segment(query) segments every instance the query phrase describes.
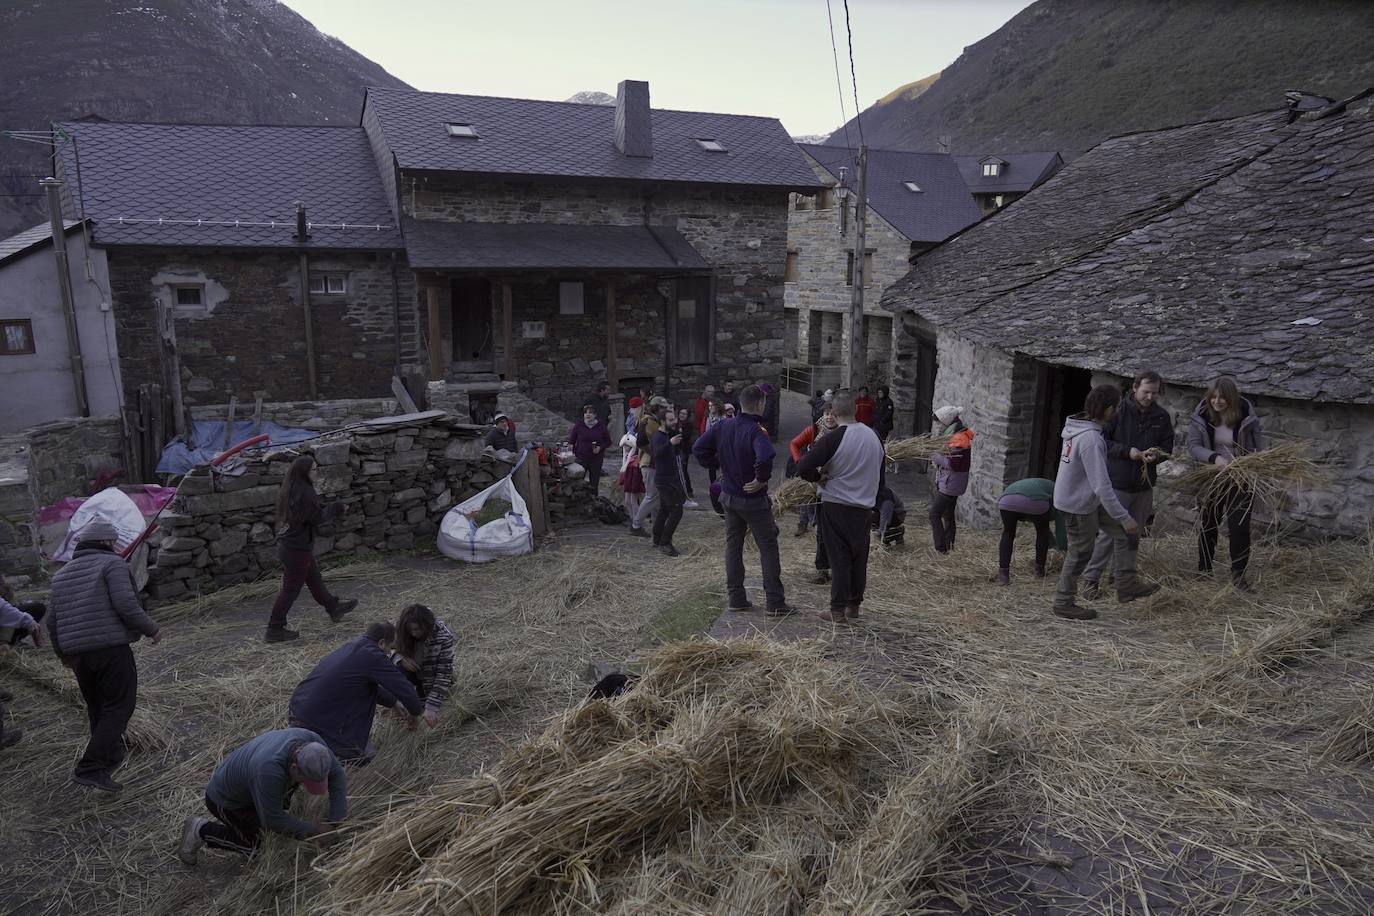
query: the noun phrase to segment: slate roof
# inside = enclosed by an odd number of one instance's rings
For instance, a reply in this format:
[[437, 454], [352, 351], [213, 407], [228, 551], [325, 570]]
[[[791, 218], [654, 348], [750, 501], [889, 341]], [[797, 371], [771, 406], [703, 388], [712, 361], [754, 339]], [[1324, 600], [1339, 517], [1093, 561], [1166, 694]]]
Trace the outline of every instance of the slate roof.
[[[255, 247], [295, 247], [295, 201], [303, 202], [312, 225], [308, 247], [316, 249], [400, 249], [401, 243], [364, 130], [357, 127], [238, 126], [91, 122], [70, 122], [60, 125], [76, 142], [61, 145], [63, 172], [72, 199], [84, 203], [84, 215], [93, 220], [96, 245]], [[76, 159], [79, 153], [81, 182], [78, 188]]]
[[993, 158], [1000, 159], [1004, 163], [997, 177], [982, 176], [982, 162], [990, 156], [954, 156], [955, 160], [969, 190], [974, 193], [1022, 193], [1030, 191], [1054, 174], [1064, 163], [1058, 151], [1007, 154], [994, 154]]
[[[867, 189], [870, 207], [912, 242], [939, 243], [983, 218], [950, 155], [941, 153], [923, 153], [869, 149], [868, 180]], [[838, 180], [840, 166], [847, 168], [846, 183], [852, 188], [857, 188], [857, 176], [854, 170], [858, 151], [843, 147], [804, 144], [799, 147]], [[903, 183], [913, 179], [922, 190], [912, 193]]]
[[[781, 123], [776, 118], [652, 109], [653, 157], [626, 157], [614, 145], [615, 106], [368, 88], [366, 102], [376, 114], [384, 140], [402, 170], [428, 170], [500, 175], [547, 176], [770, 187], [809, 191], [819, 185]], [[449, 137], [446, 124], [452, 122], [473, 124], [480, 138]], [[727, 152], [712, 152], [702, 149], [696, 138], [718, 139]]]
[[465, 223], [405, 218], [404, 225], [407, 260], [413, 270], [496, 269], [598, 269], [670, 271], [710, 269], [708, 264], [678, 231], [662, 227], [541, 224], [499, 224]]
[[[0, 239], [0, 265], [23, 256], [33, 249], [47, 244], [52, 238], [51, 223], [46, 221], [41, 224], [4, 239]], [[64, 230], [68, 233], [82, 223], [78, 220], [64, 220]]]
[[1223, 372], [1235, 375], [1244, 391], [1280, 397], [1374, 404], [1374, 173], [1374, 119], [1367, 96], [1342, 111], [1313, 112], [1288, 125], [1286, 112], [1265, 113], [1113, 138], [1086, 153], [1028, 196], [917, 260], [913, 270], [883, 295], [884, 308], [910, 311], [977, 342], [1054, 363], [1119, 373], [1152, 366], [1172, 382], [1201, 387]]

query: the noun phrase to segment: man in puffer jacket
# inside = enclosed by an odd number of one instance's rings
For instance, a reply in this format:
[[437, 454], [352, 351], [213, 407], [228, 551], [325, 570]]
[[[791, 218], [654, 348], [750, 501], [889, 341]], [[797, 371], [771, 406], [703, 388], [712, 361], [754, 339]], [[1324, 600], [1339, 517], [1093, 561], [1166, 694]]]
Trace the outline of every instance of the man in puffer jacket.
[[155, 645], [162, 639], [158, 624], [147, 615], [138, 599], [131, 574], [124, 560], [113, 549], [118, 534], [110, 523], [95, 520], [82, 530], [73, 559], [53, 577], [51, 606], [45, 620], [55, 653], [75, 674], [88, 711], [92, 734], [72, 777], [76, 783], [115, 793], [123, 787], [112, 779], [112, 772], [124, 761], [123, 734], [136, 706], [137, 670], [130, 644], [147, 635]]

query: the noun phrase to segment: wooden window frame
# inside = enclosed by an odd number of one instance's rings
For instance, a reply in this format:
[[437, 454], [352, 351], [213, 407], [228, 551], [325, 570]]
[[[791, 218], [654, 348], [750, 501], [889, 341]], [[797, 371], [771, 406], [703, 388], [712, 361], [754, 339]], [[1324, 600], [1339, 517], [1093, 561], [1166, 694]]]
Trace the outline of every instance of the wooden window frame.
[[[0, 356], [8, 356], [31, 355], [36, 353], [36, 340], [33, 332], [32, 319], [25, 318], [23, 319], [0, 319]], [[8, 335], [4, 332], [11, 326], [24, 328], [25, 333], [28, 344], [27, 349], [10, 349], [8, 345]]]
[[[203, 316], [209, 314], [206, 284], [202, 283], [175, 283], [170, 285], [172, 310], [175, 314]], [[183, 304], [180, 300], [180, 293], [184, 290], [196, 290], [200, 301], [195, 304]]]
[[[311, 296], [332, 296], [347, 295], [349, 285], [347, 272], [339, 271], [323, 271], [311, 273], [309, 279], [310, 287], [309, 291]], [[342, 289], [330, 289], [331, 281], [341, 280]], [[318, 280], [320, 288], [315, 288]]]

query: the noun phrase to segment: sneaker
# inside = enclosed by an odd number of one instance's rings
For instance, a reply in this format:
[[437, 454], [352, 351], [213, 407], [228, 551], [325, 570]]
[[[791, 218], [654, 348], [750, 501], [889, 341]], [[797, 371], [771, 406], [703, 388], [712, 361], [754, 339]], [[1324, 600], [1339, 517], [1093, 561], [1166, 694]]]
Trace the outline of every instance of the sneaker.
[[23, 738], [23, 733], [22, 729], [12, 728], [5, 731], [2, 738], [0, 736], [0, 749], [7, 748], [19, 743]]
[[635, 537], [651, 537], [642, 527], [631, 527], [629, 534]]
[[1091, 579], [1083, 579], [1082, 596], [1085, 600], [1097, 600], [1101, 595], [1101, 590], [1099, 581]]
[[1243, 575], [1235, 575], [1232, 580], [1232, 585], [1237, 591], [1248, 594], [1252, 594], [1255, 590], [1253, 586], [1245, 579]]
[[204, 843], [200, 833], [202, 827], [209, 823], [209, 818], [193, 815], [186, 818], [184, 825], [183, 836], [177, 851], [178, 858], [187, 865], [197, 865], [197, 853]]
[[993, 581], [1002, 586], [1008, 586], [1010, 583], [1010, 577], [1009, 570], [1005, 569], [999, 569]]
[[847, 619], [857, 619], [860, 615], [860, 605], [850, 605], [845, 608], [845, 615]]
[[124, 786], [113, 780], [109, 773], [101, 772], [89, 774], [74, 773], [73, 782], [77, 784], [97, 789], [114, 794], [120, 792]]
[[658, 545], [658, 549], [668, 557], [676, 557], [680, 556], [680, 552], [670, 543]]
[[699, 507], [699, 503], [693, 499], [688, 498], [683, 504], [684, 508], [689, 509], [694, 509]]
[[1152, 595], [1159, 591], [1161, 587], [1158, 583], [1145, 583], [1137, 580], [1120, 586], [1117, 591], [1118, 602], [1124, 604], [1134, 600]]
[[357, 599], [344, 599], [336, 602], [334, 610], [328, 612], [332, 621], [336, 622], [340, 622], [343, 617], [355, 609], [358, 605]]
[[779, 605], [767, 608], [767, 614], [770, 616], [779, 617], [788, 616], [794, 614], [796, 610], [794, 607], [784, 603]]
[[731, 606], [726, 608], [727, 612], [734, 613], [741, 613], [750, 612], [755, 609], [753, 605], [749, 603], [747, 603], [741, 606]]
[[831, 576], [829, 570], [817, 570], [815, 574], [808, 580], [812, 584], [825, 584], [831, 582]]
[[1090, 608], [1085, 608], [1073, 603], [1068, 604], [1070, 605], [1053, 607], [1053, 613], [1057, 616], [1068, 619], [1081, 620], [1090, 620], [1094, 619], [1098, 616], [1096, 611]]
[[278, 643], [298, 639], [301, 634], [297, 631], [291, 630], [284, 627], [269, 627], [266, 632], [265, 637], [265, 643]]
[[845, 609], [831, 609], [821, 613], [821, 619], [831, 623], [844, 623], [847, 619]]

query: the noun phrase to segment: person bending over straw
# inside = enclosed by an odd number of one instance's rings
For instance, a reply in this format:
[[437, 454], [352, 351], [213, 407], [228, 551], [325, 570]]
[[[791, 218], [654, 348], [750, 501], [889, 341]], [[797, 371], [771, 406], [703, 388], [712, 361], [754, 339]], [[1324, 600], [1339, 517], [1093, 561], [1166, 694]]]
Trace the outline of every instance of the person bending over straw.
[[999, 548], [999, 567], [995, 581], [1001, 585], [1010, 585], [1010, 567], [1017, 528], [1022, 521], [1029, 521], [1034, 527], [1036, 534], [1034, 565], [1035, 578], [1043, 578], [1046, 573], [1046, 562], [1051, 539], [1050, 524], [1054, 524], [1054, 540], [1061, 553], [1067, 549], [1067, 536], [1063, 517], [1054, 507], [1055, 481], [1043, 478], [1027, 478], [1008, 485], [999, 500], [998, 507], [1003, 527]]
[[1095, 619], [1097, 611], [1075, 604], [1078, 581], [1090, 561], [1099, 529], [1106, 530], [1114, 541], [1114, 564], [1119, 603], [1123, 603], [1155, 593], [1160, 586], [1140, 583], [1128, 565], [1129, 553], [1132, 549], [1127, 537], [1138, 537], [1139, 527], [1115, 494], [1106, 465], [1106, 449], [1101, 427], [1116, 413], [1121, 397], [1120, 389], [1114, 385], [1100, 385], [1091, 390], [1085, 401], [1084, 413], [1070, 417], [1065, 423], [1059, 471], [1054, 488], [1054, 507], [1064, 514], [1068, 538], [1068, 551], [1054, 597], [1053, 613], [1061, 617], [1080, 620]]
[[302, 587], [307, 586], [315, 600], [325, 609], [331, 619], [336, 622], [358, 605], [356, 599], [341, 599], [331, 594], [323, 582], [314, 553], [317, 528], [337, 518], [343, 506], [339, 503], [323, 506], [313, 485], [317, 475], [315, 459], [311, 456], [300, 456], [293, 461], [280, 489], [276, 511], [278, 531], [278, 555], [283, 567], [283, 584], [272, 608], [265, 637], [268, 644], [297, 639], [300, 632], [286, 628], [287, 616]]
[[[316, 733], [299, 727], [264, 732], [230, 753], [217, 767], [205, 791], [205, 805], [213, 818], [193, 815], [186, 819], [177, 855], [185, 864], [194, 865], [201, 846], [249, 854], [257, 848], [263, 830], [280, 833], [326, 845], [331, 841], [330, 832], [347, 817], [347, 779], [343, 766]], [[329, 796], [329, 819], [307, 822], [289, 813], [291, 800], [298, 786], [304, 786], [308, 794]]]
[[425, 605], [413, 604], [403, 609], [396, 626], [396, 649], [392, 656], [393, 660], [424, 700], [423, 719], [432, 728], [437, 727], [439, 719], [438, 711], [450, 693], [453, 685], [454, 639], [451, 629]]
[[415, 728], [415, 719], [423, 713], [424, 705], [411, 682], [390, 660], [388, 653], [395, 638], [395, 628], [390, 622], [371, 623], [364, 635], [357, 636], [321, 660], [293, 691], [288, 708], [289, 725], [314, 731], [344, 764], [367, 765], [377, 752], [369, 740], [375, 711], [378, 706], [393, 709], [406, 720], [409, 728]]
[[934, 418], [942, 428], [942, 434], [950, 437], [944, 449], [931, 456], [931, 461], [937, 468], [936, 491], [930, 503], [929, 518], [932, 530], [935, 549], [942, 554], [953, 549], [956, 535], [956, 510], [958, 498], [967, 491], [971, 466], [971, 445], [975, 434], [973, 430], [965, 425], [960, 416], [962, 408], [948, 404], [935, 411]]
[[[1189, 420], [1189, 452], [1198, 461], [1224, 468], [1237, 456], [1260, 451], [1264, 448], [1262, 424], [1251, 402], [1240, 395], [1236, 381], [1226, 376], [1215, 379]], [[1245, 577], [1251, 550], [1251, 523], [1254, 495], [1235, 483], [1205, 491], [1199, 502], [1198, 571], [1202, 577], [1212, 574], [1220, 524], [1224, 517], [1227, 527], [1233, 585], [1240, 591], [1253, 591]]]

